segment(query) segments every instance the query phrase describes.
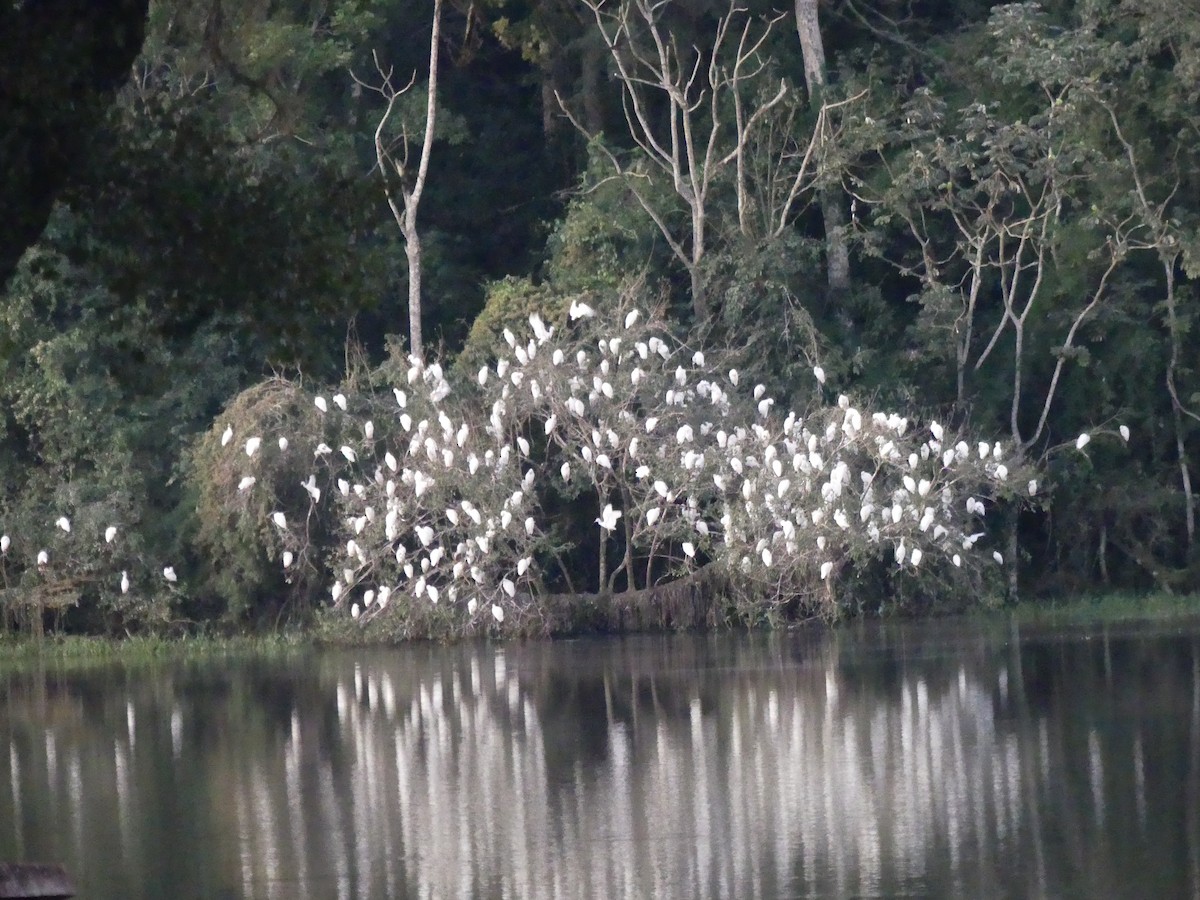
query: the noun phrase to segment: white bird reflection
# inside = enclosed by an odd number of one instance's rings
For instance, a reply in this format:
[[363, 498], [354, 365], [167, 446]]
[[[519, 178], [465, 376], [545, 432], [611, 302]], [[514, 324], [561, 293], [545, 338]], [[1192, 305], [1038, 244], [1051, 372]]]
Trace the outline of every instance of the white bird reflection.
[[[249, 675], [216, 693], [225, 705], [203, 712], [182, 684], [153, 685], [110, 700], [102, 715], [71, 699], [0, 700], [0, 738], [9, 744], [11, 784], [0, 786], [0, 854], [51, 845], [84, 884], [108, 869], [125, 873], [111, 893], [89, 888], [87, 897], [128, 896], [177, 855], [178, 874], [202, 894], [260, 898], [509, 897], [532, 898], [871, 896], [906, 894], [1056, 896], [1072, 885], [1088, 894], [1156, 859], [1155, 822], [1186, 821], [1195, 838], [1173, 834], [1175, 888], [1200, 886], [1186, 861], [1200, 843], [1200, 823], [1181, 783], [1165, 784], [1163, 772], [1187, 773], [1187, 785], [1200, 781], [1200, 669], [1181, 665], [1154, 681], [1154, 702], [1173, 717], [1128, 717], [1115, 727], [1112, 707], [1080, 708], [1106, 676], [1070, 695], [1042, 694], [1003, 645], [932, 662], [898, 644], [864, 661], [831, 642], [809, 641], [793, 654], [785, 637], [757, 643], [713, 662], [704, 643], [682, 638], [599, 655], [583, 644], [525, 648], [462, 648], [324, 657], [280, 709], [261, 701], [266, 688]], [[16, 831], [43, 818], [58, 844]], [[50, 796], [50, 813], [29, 813]], [[101, 720], [112, 728], [95, 745]]]

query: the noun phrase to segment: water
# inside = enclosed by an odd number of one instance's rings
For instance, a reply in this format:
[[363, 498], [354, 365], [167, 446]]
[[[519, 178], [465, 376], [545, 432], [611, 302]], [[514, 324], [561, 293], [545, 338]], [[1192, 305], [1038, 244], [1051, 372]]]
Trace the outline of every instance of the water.
[[62, 861], [74, 875], [82, 898], [272, 898], [1131, 897], [1200, 897], [1200, 627], [1027, 633], [959, 623], [927, 623], [765, 635], [680, 636], [499, 646], [416, 647], [366, 653], [314, 652], [289, 661], [253, 661], [0, 675], [0, 755], [9, 765], [0, 787], [0, 860]]

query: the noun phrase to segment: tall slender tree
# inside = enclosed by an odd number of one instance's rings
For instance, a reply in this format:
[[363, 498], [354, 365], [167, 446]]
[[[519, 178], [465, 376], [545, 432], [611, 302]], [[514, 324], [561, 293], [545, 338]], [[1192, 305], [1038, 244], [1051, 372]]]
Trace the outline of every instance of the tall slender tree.
[[[834, 295], [846, 293], [850, 286], [850, 266], [845, 232], [846, 218], [842, 205], [842, 199], [834, 188], [826, 186], [819, 190], [818, 195], [826, 236], [827, 270], [828, 287]], [[827, 77], [826, 56], [819, 23], [818, 0], [795, 0], [795, 18], [803, 56], [803, 66], [810, 103], [817, 108], [823, 103]]]

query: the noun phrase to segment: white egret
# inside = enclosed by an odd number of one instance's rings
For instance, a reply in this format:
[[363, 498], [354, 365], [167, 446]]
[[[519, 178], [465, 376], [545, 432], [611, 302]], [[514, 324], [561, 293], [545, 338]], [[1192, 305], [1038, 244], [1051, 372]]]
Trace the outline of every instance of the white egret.
[[622, 517], [622, 512], [614, 509], [611, 504], [606, 504], [599, 517], [595, 520], [602, 530], [611, 531], [615, 529], [617, 522]]
[[504, 622], [505, 612], [503, 608], [496, 604], [492, 604], [491, 609], [492, 615], [496, 622], [501, 624]]
[[695, 547], [691, 542], [685, 541], [682, 544], [682, 549], [685, 555], [689, 558], [695, 558]]
[[233, 431], [232, 426], [227, 425], [221, 436], [221, 446], [224, 447], [230, 443], [233, 437]]
[[283, 512], [279, 511], [276, 511], [271, 514], [271, 518], [274, 524], [281, 529], [286, 529], [286, 518]]
[[261, 444], [261, 437], [255, 436], [248, 439], [245, 444], [245, 452], [248, 457], [253, 457], [258, 450]]
[[115, 539], [118, 530], [115, 525], [111, 525], [106, 528], [104, 536], [106, 543], [112, 543]]
[[1123, 424], [1119, 426], [1119, 432], [1123, 440], [1128, 443], [1130, 436], [1130, 428], [1126, 425]]
[[46, 566], [49, 561], [48, 551], [44, 549], [39, 551], [36, 558], [37, 564], [40, 567]]
[[823, 385], [825, 383], [826, 377], [824, 370], [819, 364], [813, 368], [813, 375], [819, 383]]
[[325, 413], [328, 411], [328, 407], [327, 402], [323, 396], [317, 396], [314, 400], [314, 404], [320, 412]]
[[130, 586], [130, 581], [126, 571], [122, 571], [120, 583], [121, 594], [127, 594]]
[[61, 516], [56, 520], [55, 525], [66, 533], [70, 533], [71, 529], [71, 524], [69, 520], [66, 516]]
[[277, 441], [280, 451], [282, 452], [286, 451], [289, 445], [288, 437], [280, 436]]
[[176, 572], [172, 566], [168, 566], [164, 568], [162, 573], [164, 578], [170, 583], [174, 583], [178, 580]]
[[11, 538], [6, 534], [0, 537], [0, 553], [7, 553], [7, 552], [11, 545]]
[[1090, 441], [1090, 435], [1085, 432], [1079, 435], [1075, 445], [1077, 449], [1082, 450]]
[[336, 406], [343, 411], [346, 411], [347, 407], [347, 401], [345, 396], [341, 393], [337, 393], [331, 398]]

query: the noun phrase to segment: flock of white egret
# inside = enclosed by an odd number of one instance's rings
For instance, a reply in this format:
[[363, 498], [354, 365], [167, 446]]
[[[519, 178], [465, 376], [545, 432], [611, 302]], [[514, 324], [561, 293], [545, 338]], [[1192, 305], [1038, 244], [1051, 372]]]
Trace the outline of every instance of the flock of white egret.
[[[723, 567], [772, 602], [801, 594], [838, 603], [838, 586], [859, 567], [881, 562], [907, 572], [930, 566], [963, 567], [985, 534], [981, 521], [997, 491], [1017, 492], [1001, 442], [968, 441], [937, 422], [919, 424], [902, 415], [860, 409], [843, 395], [827, 403], [824, 370], [815, 364], [812, 410], [783, 411], [763, 385], [748, 385], [736, 369], [710, 364], [704, 351], [689, 348], [638, 309], [620, 310], [608, 321], [584, 303], [574, 302], [561, 329], [533, 315], [524, 337], [504, 329], [505, 352], [457, 393], [439, 365], [412, 360], [385, 407], [376, 395], [313, 397], [322, 430], [315, 435], [237, 435], [233, 426], [219, 422], [221, 451], [237, 461], [228, 501], [245, 505], [255, 490], [282, 497], [273, 475], [281, 458], [311, 457], [310, 473], [300, 484], [310, 508], [275, 508], [268, 514], [284, 568], [323, 566], [332, 605], [365, 623], [402, 602], [449, 605], [476, 623], [534, 609], [552, 566], [574, 590], [644, 588], [710, 564]], [[551, 496], [594, 509], [599, 573], [571, 573], [544, 503]], [[309, 542], [309, 517], [332, 502], [337, 539], [333, 555]], [[160, 573], [167, 584], [179, 580], [172, 565]], [[36, 555], [39, 568], [51, 562], [48, 547]], [[116, 524], [102, 533], [110, 545], [119, 536]], [[69, 535], [72, 522], [63, 515], [54, 524]], [[120, 590], [130, 590], [129, 572], [121, 571]], [[1038, 481], [1028, 478], [1024, 493], [1035, 495]], [[1075, 443], [1081, 451], [1091, 438], [1085, 432]], [[0, 551], [7, 556], [11, 539], [4, 535]]]
[[[365, 622], [398, 603], [452, 604], [470, 618], [491, 616], [497, 623], [536, 604], [547, 568], [561, 564], [543, 502], [551, 493], [594, 507], [601, 571], [584, 575], [586, 589], [641, 588], [709, 563], [725, 567], [771, 599], [817, 588], [835, 598], [838, 579], [870, 559], [908, 570], [931, 565], [961, 566], [982, 538], [988, 499], [1011, 477], [1001, 443], [969, 443], [934, 421], [921, 426], [898, 414], [860, 410], [845, 395], [824, 403], [824, 371], [816, 365], [814, 409], [806, 415], [782, 410], [762, 385], [747, 385], [734, 368], [721, 371], [639, 310], [620, 311], [607, 322], [584, 303], [574, 302], [566, 325], [555, 330], [534, 314], [525, 337], [504, 329], [505, 352], [456, 395], [439, 365], [410, 360], [405, 382], [394, 387], [387, 410], [360, 397], [314, 397], [326, 430], [311, 450], [299, 451], [299, 436], [277, 438], [279, 453], [311, 452], [314, 468], [302, 485], [312, 506], [333, 500], [340, 537], [328, 591], [332, 604]], [[226, 426], [220, 442], [245, 462], [235, 488], [240, 495], [262, 488], [269, 461], [262, 435], [237, 436]], [[287, 567], [317, 559], [306, 539], [305, 510], [277, 509], [270, 513]]]

